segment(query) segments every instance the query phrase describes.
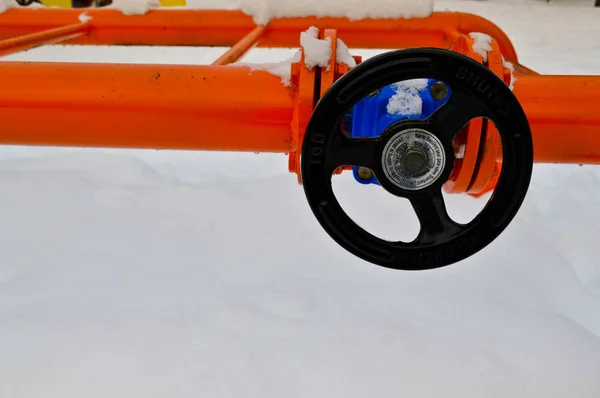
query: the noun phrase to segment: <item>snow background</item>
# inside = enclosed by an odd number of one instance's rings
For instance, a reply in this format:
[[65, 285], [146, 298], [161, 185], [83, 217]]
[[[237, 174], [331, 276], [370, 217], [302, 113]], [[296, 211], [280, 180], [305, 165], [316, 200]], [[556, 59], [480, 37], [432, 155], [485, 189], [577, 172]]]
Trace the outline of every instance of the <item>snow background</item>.
[[[455, 266], [423, 273], [398, 272], [369, 265], [342, 250], [323, 232], [307, 206], [301, 186], [287, 170], [287, 157], [277, 154], [222, 153], [4, 147], [0, 151], [0, 398], [181, 397], [415, 397], [600, 397], [600, 265], [598, 249], [600, 195], [599, 170], [590, 166], [536, 165], [530, 191], [519, 215], [503, 235], [484, 251]], [[544, 74], [600, 74], [600, 11], [587, 2], [557, 1], [469, 1], [441, 0], [435, 8], [467, 11], [486, 17], [504, 29], [515, 44], [522, 63]], [[100, 47], [92, 48], [52, 46], [7, 57], [2, 60], [182, 63], [210, 63], [226, 49]], [[417, 222], [410, 210], [376, 188], [360, 186], [348, 175], [336, 178], [335, 186], [353, 216], [382, 217], [369, 226], [385, 234], [411, 234]], [[450, 211], [459, 218], [470, 218], [483, 204], [465, 196], [450, 196]], [[256, 49], [244, 62], [273, 62], [291, 57], [296, 49]], [[367, 57], [379, 51], [357, 50], [352, 52]], [[233, 3], [213, 1], [212, 8], [223, 8]]]

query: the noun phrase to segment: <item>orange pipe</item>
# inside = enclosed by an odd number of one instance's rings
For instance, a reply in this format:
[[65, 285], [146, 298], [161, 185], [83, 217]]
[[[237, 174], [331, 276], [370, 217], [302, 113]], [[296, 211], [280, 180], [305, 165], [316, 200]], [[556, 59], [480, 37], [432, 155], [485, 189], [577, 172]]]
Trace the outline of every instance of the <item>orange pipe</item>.
[[0, 57], [14, 53], [31, 49], [39, 46], [52, 44], [76, 38], [84, 34], [88, 26], [87, 22], [49, 29], [44, 31], [28, 34], [22, 36], [5, 39], [0, 42]]
[[[345, 18], [284, 18], [271, 20], [258, 46], [263, 47], [281, 47], [294, 48], [299, 46], [299, 34], [311, 26], [316, 26], [321, 30], [334, 28], [347, 45], [354, 48], [391, 49], [428, 46], [448, 49], [458, 34], [477, 31], [491, 35], [499, 42], [500, 49], [507, 59], [518, 61], [514, 47], [504, 32], [490, 21], [475, 15], [457, 12], [434, 12], [428, 18], [367, 20], [352, 21]], [[256, 27], [251, 17], [238, 10], [152, 10], [143, 15], [128, 16], [115, 9], [88, 9], [87, 13], [92, 19], [89, 23], [92, 28], [89, 35], [72, 40], [69, 44], [86, 44], [101, 45], [232, 46]], [[39, 9], [13, 8], [0, 15], [0, 38], [12, 37], [73, 23], [82, 11], [75, 9]]]
[[538, 163], [600, 164], [600, 76], [564, 76], [542, 75], [517, 75], [514, 92], [522, 105], [531, 125], [534, 147], [534, 161]]
[[243, 38], [232, 47], [225, 53], [211, 64], [214, 66], [227, 65], [236, 62], [240, 58], [252, 48], [258, 42], [265, 31], [265, 26], [259, 25], [251, 32]]
[[133, 65], [0, 62], [0, 144], [21, 145], [214, 150], [238, 151], [289, 152], [291, 138], [290, 127], [294, 108], [291, 91], [283, 86], [280, 78], [263, 71], [250, 71], [248, 67], [234, 66], [222, 67], [179, 65]]
[[[219, 67], [182, 65], [75, 64], [2, 62], [0, 68], [0, 144], [176, 149], [275, 152], [288, 152], [292, 149], [291, 132], [296, 91], [284, 87], [279, 77], [240, 66]], [[542, 163], [600, 164], [600, 76], [564, 76], [518, 75], [514, 91], [529, 118], [534, 140], [535, 162]]]

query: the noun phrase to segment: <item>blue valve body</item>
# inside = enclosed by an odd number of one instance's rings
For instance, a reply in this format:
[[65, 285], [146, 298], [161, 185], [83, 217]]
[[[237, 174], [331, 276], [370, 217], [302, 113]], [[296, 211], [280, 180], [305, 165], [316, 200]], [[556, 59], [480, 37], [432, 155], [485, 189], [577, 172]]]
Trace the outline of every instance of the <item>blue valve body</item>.
[[[351, 109], [344, 119], [344, 128], [349, 131], [352, 138], [365, 137], [378, 137], [390, 125], [400, 120], [407, 119], [426, 119], [448, 100], [450, 89], [446, 84], [447, 92], [446, 97], [439, 100], [432, 98], [430, 86], [438, 80], [430, 79], [420, 79], [416, 81], [406, 81], [399, 85], [394, 84], [383, 87], [380, 91], [364, 98]], [[362, 184], [379, 184], [375, 176], [368, 180], [359, 179], [357, 166], [353, 166], [353, 174], [356, 181]]]

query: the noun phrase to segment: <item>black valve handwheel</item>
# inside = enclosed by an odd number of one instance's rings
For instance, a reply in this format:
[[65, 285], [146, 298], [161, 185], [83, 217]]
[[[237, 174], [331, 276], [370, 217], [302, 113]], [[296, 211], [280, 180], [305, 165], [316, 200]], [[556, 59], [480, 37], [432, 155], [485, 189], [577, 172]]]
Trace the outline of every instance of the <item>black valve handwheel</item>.
[[[364, 260], [383, 267], [401, 270], [426, 270], [442, 267], [464, 260], [486, 247], [502, 233], [516, 215], [528, 191], [533, 165], [533, 144], [528, 120], [519, 102], [507, 85], [488, 68], [468, 57], [448, 50], [420, 48], [387, 52], [366, 60], [337, 80], [319, 101], [307, 127], [301, 155], [301, 168], [304, 190], [311, 209], [325, 231], [342, 247]], [[497, 129], [502, 143], [502, 168], [495, 190], [482, 212], [467, 224], [456, 223], [448, 216], [441, 188], [448, 179], [454, 166], [453, 138], [469, 121], [479, 117], [491, 120]], [[421, 231], [413, 242], [392, 242], [378, 238], [357, 225], [344, 211], [334, 195], [331, 180], [335, 170], [345, 165], [365, 167], [372, 170], [381, 186], [391, 194], [409, 199], [421, 224]], [[390, 126], [376, 138], [349, 138], [342, 132], [342, 119], [348, 110], [367, 95], [387, 85], [403, 81], [424, 78], [438, 79], [450, 87], [449, 100], [426, 120], [402, 120]], [[419, 158], [420, 152], [414, 151], [407, 155], [405, 144], [411, 137], [420, 139], [429, 155]], [[412, 180], [406, 176], [423, 165], [423, 159], [429, 159], [428, 174]]]

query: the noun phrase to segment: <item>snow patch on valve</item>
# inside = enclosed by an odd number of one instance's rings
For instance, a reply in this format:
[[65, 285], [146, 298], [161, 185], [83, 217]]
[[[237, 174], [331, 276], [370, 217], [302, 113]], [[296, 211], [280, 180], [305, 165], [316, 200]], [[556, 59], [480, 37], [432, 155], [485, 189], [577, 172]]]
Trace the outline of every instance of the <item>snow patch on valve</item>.
[[396, 90], [396, 94], [393, 95], [388, 102], [387, 109], [387, 113], [391, 115], [420, 115], [422, 112], [422, 100], [420, 93], [427, 88], [428, 83], [428, 79], [414, 79], [396, 83], [391, 86]]

